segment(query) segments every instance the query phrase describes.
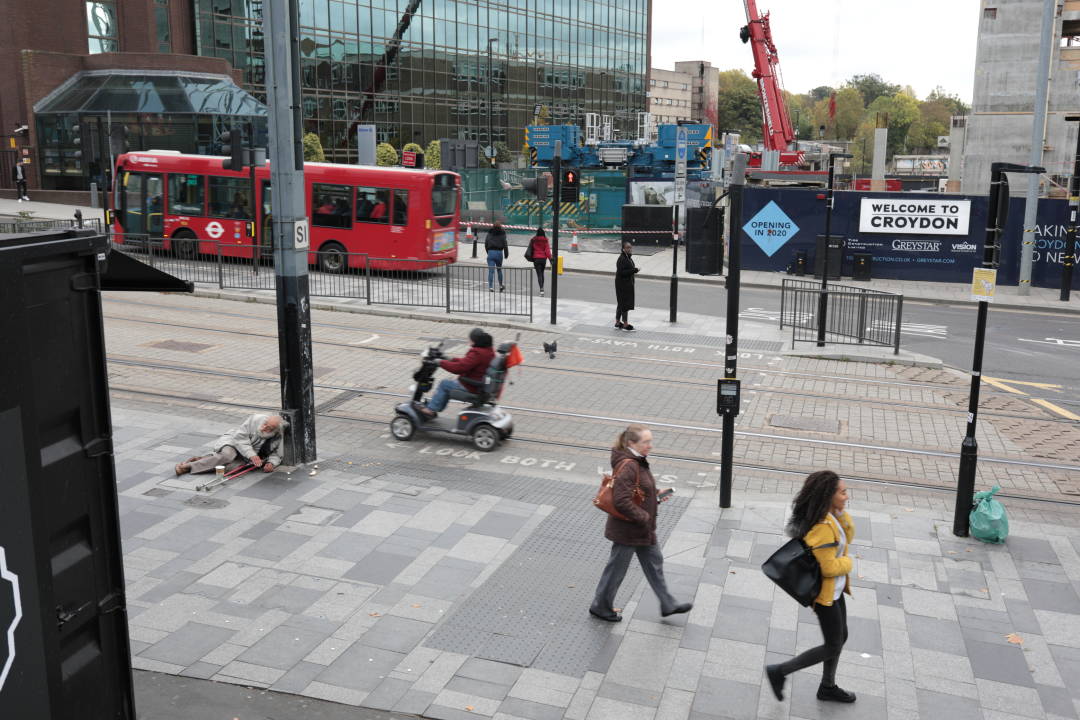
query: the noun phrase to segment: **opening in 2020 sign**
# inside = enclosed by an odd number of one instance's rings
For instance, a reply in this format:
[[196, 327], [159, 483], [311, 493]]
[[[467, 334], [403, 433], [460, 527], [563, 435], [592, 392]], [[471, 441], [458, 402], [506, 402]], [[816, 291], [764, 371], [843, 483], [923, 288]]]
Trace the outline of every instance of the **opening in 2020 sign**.
[[863, 233], [912, 234], [929, 235], [968, 235], [971, 210], [971, 201], [965, 200], [863, 198], [860, 203], [860, 216], [859, 231]]

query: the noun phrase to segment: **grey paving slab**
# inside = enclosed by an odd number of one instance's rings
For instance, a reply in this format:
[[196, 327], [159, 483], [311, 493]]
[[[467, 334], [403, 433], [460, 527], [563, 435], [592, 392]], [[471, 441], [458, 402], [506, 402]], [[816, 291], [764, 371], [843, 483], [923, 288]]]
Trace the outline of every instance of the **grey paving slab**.
[[300, 614], [323, 596], [324, 592], [320, 590], [311, 589], [290, 585], [275, 585], [267, 590], [252, 602], [253, 605], [266, 609], [280, 609], [291, 614]]
[[137, 510], [133, 510], [120, 515], [120, 526], [122, 535], [125, 539], [134, 537], [143, 531], [161, 522], [163, 518], [158, 515]]
[[907, 637], [912, 647], [914, 647], [957, 655], [964, 655], [967, 651], [962, 633], [956, 623], [918, 615], [908, 615], [906, 619], [907, 627]]
[[977, 678], [1004, 683], [1008, 683], [1030, 687], [1034, 685], [1023, 651], [1019, 646], [1009, 644], [1003, 637], [996, 644], [966, 639], [967, 656], [970, 661], [973, 674]]
[[271, 686], [272, 690], [300, 695], [326, 668], [325, 666], [308, 662], [298, 662], [288, 668], [287, 672]]
[[505, 714], [530, 720], [561, 720], [564, 713], [564, 708], [523, 700], [518, 698], [508, 697], [499, 706], [498, 711]]
[[923, 718], [948, 718], [948, 720], [983, 720], [984, 716], [977, 704], [968, 699], [954, 695], [921, 689], [917, 689], [918, 706], [919, 716]]
[[236, 631], [189, 621], [178, 630], [170, 634], [138, 655], [141, 657], [186, 667], [194, 664], [214, 649], [230, 640]]
[[692, 706], [693, 711], [711, 717], [721, 717], [736, 720], [752, 720], [758, 717], [758, 703], [760, 692], [759, 686], [735, 681], [702, 676]]
[[[1080, 649], [1062, 646], [1051, 643], [1048, 647], [1062, 678], [1073, 678], [1080, 677]], [[1067, 687], [1075, 698], [1080, 698], [1080, 683], [1066, 683]]]
[[1044, 610], [1072, 614], [1080, 614], [1080, 598], [1072, 585], [1067, 582], [1061, 583], [1030, 579], [1026, 579], [1023, 584], [1032, 609]]
[[1065, 718], [1078, 718], [1078, 710], [1074, 699], [1066, 689], [1062, 688], [1036, 684], [1035, 688], [1039, 696], [1041, 706], [1046, 713]]
[[383, 542], [383, 538], [354, 532], [347, 532], [333, 540], [320, 550], [318, 554], [327, 557], [356, 562], [360, 560], [375, 549]]
[[735, 640], [764, 645], [768, 639], [770, 613], [765, 610], [753, 609], [736, 604], [724, 598], [721, 602], [717, 618], [712, 633], [713, 637]]
[[357, 642], [339, 656], [326, 670], [317, 677], [316, 681], [360, 691], [373, 691], [389, 675], [405, 656], [401, 653], [373, 647]]
[[879, 657], [882, 653], [881, 627], [877, 621], [861, 617], [854, 616], [849, 613], [848, 622], [849, 636], [845, 648], [853, 652], [866, 653]]
[[361, 641], [364, 645], [402, 653], [406, 653], [412, 650], [427, 634], [431, 630], [432, 624], [426, 622], [393, 616], [385, 616], [380, 618], [373, 628], [365, 633]]
[[1041, 634], [1042, 630], [1037, 618], [1034, 613], [1031, 604], [1027, 602], [1007, 598], [1004, 600], [1009, 617], [1010, 623], [1015, 632], [1035, 634]]
[[379, 685], [366, 696], [364, 703], [366, 707], [383, 710], [390, 710], [401, 701], [412, 685], [410, 681], [389, 677], [382, 680]]
[[376, 550], [369, 553], [360, 559], [344, 576], [347, 579], [380, 585], [388, 584], [414, 560], [413, 556], [384, 552]]
[[409, 689], [395, 704], [392, 709], [396, 712], [412, 715], [420, 715], [429, 707], [436, 696], [435, 693], [413, 690]]
[[293, 552], [310, 539], [306, 536], [278, 529], [268, 533], [256, 542], [246, 547], [243, 552], [245, 556], [278, 562]]
[[522, 527], [525, 519], [519, 515], [489, 511], [476, 524], [471, 531], [483, 535], [488, 535], [508, 539], [513, 537]]
[[683, 630], [680, 640], [680, 647], [702, 651], [706, 651], [712, 636], [712, 628], [691, 623], [687, 623]]
[[468, 659], [458, 670], [456, 674], [461, 677], [478, 680], [500, 685], [511, 686], [517, 682], [524, 668], [503, 663], [473, 657]]
[[1052, 546], [1047, 540], [1040, 538], [1026, 537], [1021, 535], [1013, 534], [1008, 538], [1007, 547], [1008, 552], [1017, 564], [1026, 562], [1053, 565], [1059, 565], [1060, 561]]
[[598, 697], [614, 699], [645, 707], [657, 708], [660, 703], [662, 692], [654, 689], [650, 690], [623, 684], [606, 679], [601, 685], [597, 692]]
[[[296, 665], [325, 639], [325, 634], [291, 626], [279, 626], [268, 633], [237, 658], [244, 662], [284, 670], [289, 670]], [[308, 678], [308, 684], [315, 678]]]
[[446, 684], [447, 689], [461, 693], [501, 701], [508, 695], [512, 685], [498, 684], [493, 682], [465, 677], [457, 675]]

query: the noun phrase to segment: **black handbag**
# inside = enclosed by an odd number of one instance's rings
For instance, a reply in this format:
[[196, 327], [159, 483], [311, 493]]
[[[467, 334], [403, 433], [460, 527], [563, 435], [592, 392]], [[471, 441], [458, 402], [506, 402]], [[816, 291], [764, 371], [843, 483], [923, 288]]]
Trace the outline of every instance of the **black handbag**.
[[822, 580], [820, 565], [813, 554], [813, 550], [839, 546], [838, 541], [810, 548], [799, 538], [793, 538], [782, 546], [762, 564], [762, 570], [767, 577], [803, 606], [810, 606], [816, 599], [821, 590]]

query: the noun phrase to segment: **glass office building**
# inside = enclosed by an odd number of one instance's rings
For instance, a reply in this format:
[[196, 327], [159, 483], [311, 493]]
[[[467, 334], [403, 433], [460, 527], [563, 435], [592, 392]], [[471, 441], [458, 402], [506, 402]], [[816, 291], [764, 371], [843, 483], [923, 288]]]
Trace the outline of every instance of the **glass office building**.
[[[586, 112], [612, 115], [620, 137], [633, 137], [637, 128], [637, 114], [646, 109], [645, 84], [648, 64], [650, 0], [299, 0], [304, 125], [321, 137], [328, 159], [342, 162], [356, 159], [355, 124], [376, 124], [378, 139], [400, 148], [405, 143], [450, 138], [505, 142], [512, 151], [522, 147], [525, 127], [539, 114], [550, 124], [583, 123]], [[246, 89], [263, 98], [265, 77], [261, 28], [262, 0], [195, 0], [197, 54], [223, 57], [244, 73]]]

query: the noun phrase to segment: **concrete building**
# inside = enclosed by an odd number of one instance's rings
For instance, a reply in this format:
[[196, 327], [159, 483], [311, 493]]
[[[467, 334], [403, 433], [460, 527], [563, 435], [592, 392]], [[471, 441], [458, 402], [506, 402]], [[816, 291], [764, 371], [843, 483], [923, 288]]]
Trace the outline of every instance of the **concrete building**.
[[[1044, 0], [982, 0], [976, 20], [979, 24], [972, 111], [967, 121], [961, 189], [964, 193], [983, 194], [988, 193], [991, 162], [1000, 161], [1027, 164], [1030, 160], [1032, 127]], [[1059, 0], [1054, 23], [1043, 164], [1049, 178], [1043, 182], [1043, 194], [1060, 193], [1071, 174], [1076, 147], [1078, 123], [1065, 121], [1065, 115], [1080, 112], [1080, 0]], [[1027, 182], [1015, 181], [1010, 185], [1014, 196], [1026, 193]]]
[[719, 69], [714, 67], [707, 61], [683, 61], [674, 63], [676, 71], [684, 73], [691, 77], [691, 118], [696, 122], [713, 125], [714, 137], [718, 136]]
[[650, 70], [648, 107], [656, 124], [674, 124], [681, 120], [689, 122], [692, 118], [692, 77], [683, 72], [656, 68]]

